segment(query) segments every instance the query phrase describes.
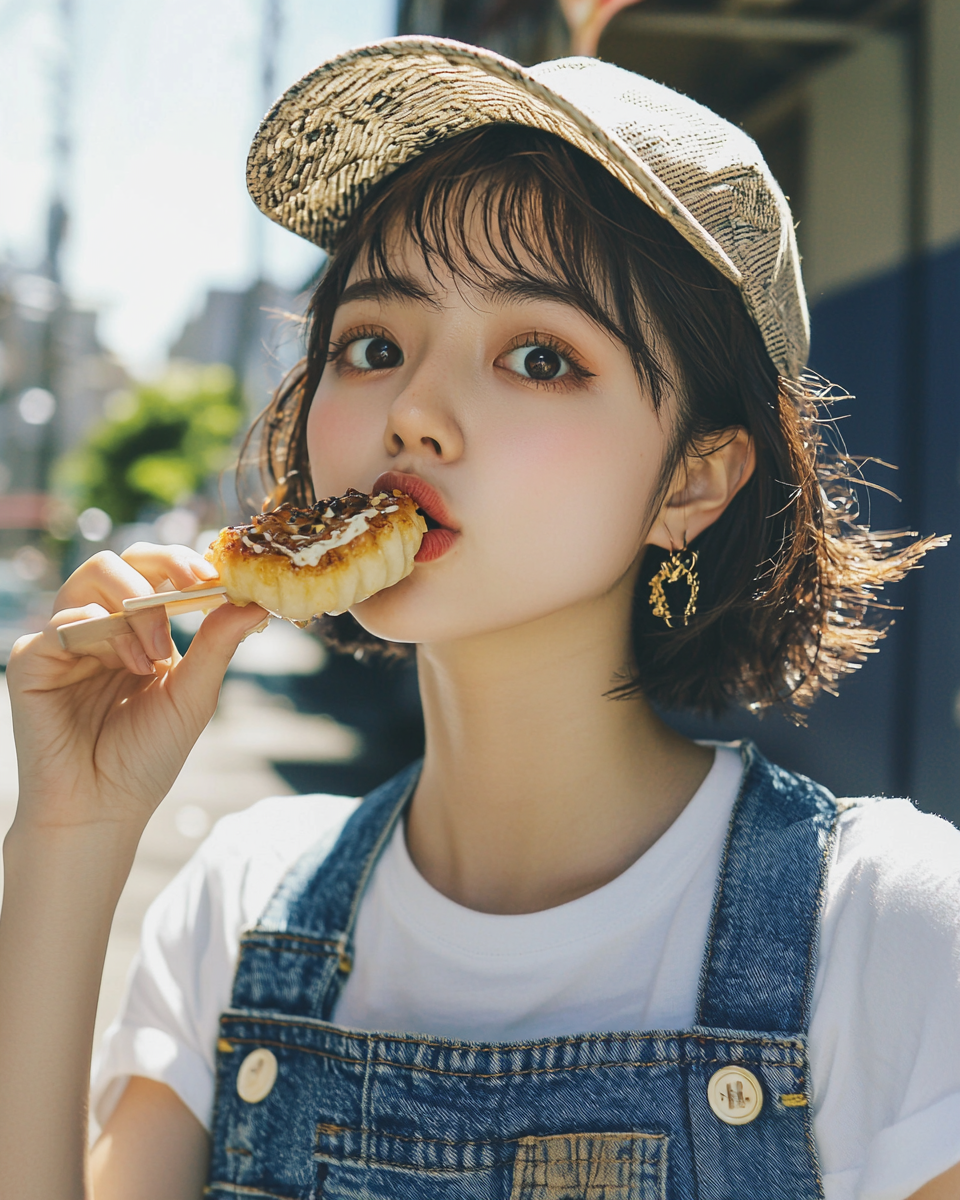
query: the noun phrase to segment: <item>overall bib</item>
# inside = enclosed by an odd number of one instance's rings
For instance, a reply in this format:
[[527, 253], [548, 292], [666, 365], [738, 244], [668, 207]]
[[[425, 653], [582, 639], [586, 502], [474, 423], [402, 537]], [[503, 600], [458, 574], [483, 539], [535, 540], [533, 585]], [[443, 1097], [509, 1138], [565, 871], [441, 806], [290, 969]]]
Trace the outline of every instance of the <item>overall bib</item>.
[[747, 742], [744, 780], [731, 820], [703, 965], [695, 1027], [677, 1031], [620, 1032], [556, 1037], [525, 1043], [473, 1043], [428, 1036], [359, 1032], [339, 1027], [330, 1020], [352, 960], [354, 927], [365, 886], [417, 783], [418, 763], [371, 793], [349, 819], [333, 849], [308, 850], [285, 877], [256, 927], [243, 936], [230, 1009], [221, 1017], [209, 1195], [219, 1200], [649, 1200], [814, 1200], [823, 1196], [811, 1121], [806, 1039], [815, 970], [821, 899], [839, 805], [825, 788], [771, 765]]

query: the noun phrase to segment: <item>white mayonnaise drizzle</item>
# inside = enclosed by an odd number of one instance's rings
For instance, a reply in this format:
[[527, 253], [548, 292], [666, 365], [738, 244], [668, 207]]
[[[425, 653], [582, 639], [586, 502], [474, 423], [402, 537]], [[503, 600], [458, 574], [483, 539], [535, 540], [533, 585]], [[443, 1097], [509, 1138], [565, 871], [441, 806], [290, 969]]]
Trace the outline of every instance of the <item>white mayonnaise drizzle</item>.
[[[331, 534], [329, 538], [316, 541], [290, 555], [292, 562], [298, 566], [316, 566], [327, 552], [348, 543], [367, 530], [370, 518], [377, 515], [380, 511], [375, 508], [367, 508], [349, 519], [341, 529]], [[282, 549], [277, 544], [275, 549]]]

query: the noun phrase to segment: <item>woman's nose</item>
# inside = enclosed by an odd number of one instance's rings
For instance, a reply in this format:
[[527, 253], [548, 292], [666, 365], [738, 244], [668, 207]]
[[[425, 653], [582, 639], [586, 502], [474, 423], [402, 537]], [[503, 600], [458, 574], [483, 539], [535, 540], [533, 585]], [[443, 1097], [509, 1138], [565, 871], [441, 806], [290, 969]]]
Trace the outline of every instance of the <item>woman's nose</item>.
[[392, 457], [397, 457], [405, 451], [415, 457], [423, 455], [442, 463], [455, 461], [462, 455], [464, 446], [463, 432], [453, 412], [442, 396], [434, 393], [434, 389], [443, 387], [442, 381], [431, 382], [428, 388], [414, 384], [406, 388], [395, 400], [389, 412], [384, 434], [385, 447]]

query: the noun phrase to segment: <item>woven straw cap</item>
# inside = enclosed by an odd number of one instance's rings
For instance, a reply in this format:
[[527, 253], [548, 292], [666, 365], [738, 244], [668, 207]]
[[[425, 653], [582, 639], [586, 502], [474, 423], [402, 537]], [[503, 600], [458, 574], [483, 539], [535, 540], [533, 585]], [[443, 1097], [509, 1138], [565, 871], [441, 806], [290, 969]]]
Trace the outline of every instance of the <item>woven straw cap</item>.
[[519, 124], [553, 133], [597, 160], [618, 180], [673, 225], [703, 256], [738, 286], [779, 372], [794, 378], [805, 365], [809, 343], [809, 323], [790, 208], [755, 144], [744, 132], [689, 98], [646, 78], [592, 58], [567, 58], [526, 69], [489, 51], [443, 38], [402, 37], [355, 49], [318, 67], [289, 89], [268, 112], [251, 146], [247, 168], [248, 189], [261, 211], [277, 223], [331, 252], [343, 227], [374, 183], [444, 139], [491, 124]]

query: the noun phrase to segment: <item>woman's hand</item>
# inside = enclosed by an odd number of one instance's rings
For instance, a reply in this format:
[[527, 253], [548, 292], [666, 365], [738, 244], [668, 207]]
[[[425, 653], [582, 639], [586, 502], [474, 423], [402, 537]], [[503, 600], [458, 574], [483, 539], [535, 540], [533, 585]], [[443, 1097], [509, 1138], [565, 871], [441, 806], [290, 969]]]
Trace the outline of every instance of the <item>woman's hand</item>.
[[62, 648], [57, 638], [59, 625], [120, 610], [124, 598], [150, 594], [166, 579], [179, 589], [217, 578], [213, 567], [191, 549], [138, 543], [119, 556], [106, 551], [85, 562], [65, 583], [56, 598], [56, 613], [43, 632], [16, 643], [7, 674], [13, 708], [21, 787], [15, 829], [119, 823], [137, 836], [175, 779], [195, 741], [214, 712], [224, 672], [241, 638], [267, 616], [261, 608], [222, 606], [206, 618], [182, 661], [172, 642], [164, 609], [149, 609], [128, 617], [134, 633], [95, 647], [81, 657]]

